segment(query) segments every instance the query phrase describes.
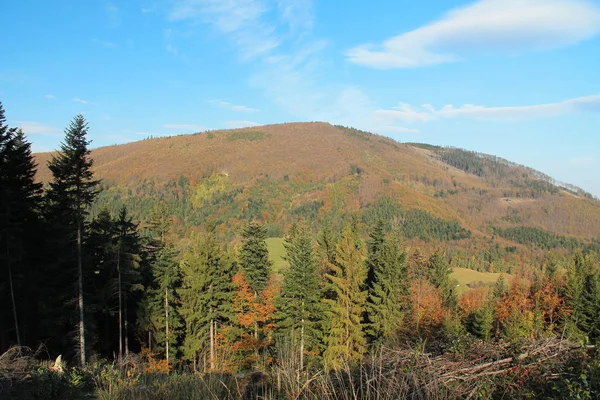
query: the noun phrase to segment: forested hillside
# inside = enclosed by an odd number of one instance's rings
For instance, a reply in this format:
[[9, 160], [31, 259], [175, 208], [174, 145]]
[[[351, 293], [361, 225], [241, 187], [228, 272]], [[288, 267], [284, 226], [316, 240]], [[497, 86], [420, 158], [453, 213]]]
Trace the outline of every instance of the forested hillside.
[[[405, 236], [414, 243], [433, 249], [440, 245], [456, 253], [456, 266], [487, 270], [491, 261], [501, 270], [508, 270], [505, 259], [511, 264], [542, 256], [542, 249], [561, 255], [576, 248], [597, 248], [600, 237], [600, 203], [582, 190], [569, 185], [555, 182], [544, 174], [496, 157], [459, 149], [409, 143], [401, 144], [391, 139], [354, 129], [320, 123], [291, 123], [259, 127], [152, 139], [122, 145], [99, 148], [92, 151], [95, 175], [102, 180], [102, 190], [91, 214], [96, 216], [105, 206], [114, 214], [124, 204], [136, 219], [147, 222], [156, 206], [165, 207], [174, 218], [174, 230], [181, 239], [211, 220], [228, 240], [235, 240], [235, 233], [249, 220], [255, 219], [265, 225], [268, 237], [281, 237], [293, 222], [304, 220], [316, 230], [316, 221], [327, 221], [338, 230], [355, 215], [365, 222], [377, 218], [401, 220]], [[550, 245], [532, 237], [505, 233], [533, 229], [546, 236], [555, 235], [566, 238]], [[37, 154], [39, 180], [46, 182], [51, 177], [45, 166], [51, 154]]]
[[90, 150], [88, 121], [78, 114], [67, 126], [61, 147], [54, 154], [31, 155], [30, 143], [20, 130], [8, 126], [0, 103], [0, 305], [0, 398], [215, 399], [296, 399], [497, 398], [594, 398], [600, 396], [600, 364], [596, 347], [600, 342], [599, 202], [581, 190], [557, 184], [538, 172], [489, 156], [456, 149], [400, 143], [362, 131], [321, 123], [277, 125], [158, 139]]

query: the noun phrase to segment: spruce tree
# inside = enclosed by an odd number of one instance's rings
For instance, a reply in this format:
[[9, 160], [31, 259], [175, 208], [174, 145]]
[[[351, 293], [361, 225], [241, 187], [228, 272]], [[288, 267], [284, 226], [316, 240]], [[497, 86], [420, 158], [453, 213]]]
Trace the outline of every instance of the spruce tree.
[[216, 353], [216, 338], [221, 328], [230, 323], [233, 317], [233, 289], [232, 278], [234, 274], [235, 264], [224, 248], [219, 244], [215, 224], [210, 224], [204, 233], [192, 238], [192, 243], [185, 255], [181, 264], [182, 282], [181, 287], [178, 291], [181, 303], [180, 312], [186, 328], [184, 344], [184, 356], [196, 366], [199, 354], [204, 350], [208, 350], [210, 357], [209, 363], [211, 371], [216, 368], [218, 357]]
[[76, 271], [77, 281], [77, 300], [79, 333], [78, 334], [78, 345], [80, 364], [84, 368], [86, 363], [84, 289], [83, 281], [84, 275], [84, 268], [83, 245], [86, 234], [86, 219], [89, 207], [94, 201], [98, 193], [97, 188], [99, 182], [93, 179], [92, 167], [93, 163], [88, 146], [91, 142], [87, 139], [88, 125], [83, 115], [77, 115], [72, 121], [65, 131], [65, 138], [58, 153], [54, 155], [48, 165], [53, 177], [47, 195], [50, 211], [56, 223], [63, 225], [66, 235], [67, 248], [73, 247], [75, 256], [73, 262]]
[[285, 243], [286, 253], [285, 259], [289, 262], [289, 270], [285, 272], [282, 290], [276, 304], [278, 311], [278, 326], [280, 334], [288, 338], [292, 349], [298, 349], [298, 371], [302, 371], [305, 365], [304, 358], [307, 351], [314, 349], [320, 338], [320, 324], [322, 317], [322, 308], [320, 302], [320, 292], [315, 254], [310, 233], [304, 226], [294, 227], [291, 233], [287, 238]]
[[325, 301], [329, 304], [328, 316], [330, 327], [326, 341], [327, 347], [324, 354], [324, 360], [327, 367], [337, 371], [346, 365], [358, 361], [366, 351], [366, 341], [364, 333], [362, 320], [367, 296], [367, 292], [363, 289], [367, 274], [364, 264], [362, 248], [355, 232], [349, 226], [345, 230], [340, 242], [336, 245], [335, 262], [328, 266], [333, 272], [327, 275], [337, 298]]
[[266, 231], [263, 226], [255, 222], [251, 222], [245, 228], [242, 233], [243, 242], [239, 252], [239, 259], [241, 268], [244, 272], [245, 277], [250, 285], [251, 290], [257, 294], [263, 290], [267, 285], [268, 278], [271, 273], [272, 263], [269, 258], [269, 254], [266, 242]]
[[154, 352], [159, 351], [163, 353], [167, 362], [176, 357], [179, 350], [180, 341], [184, 325], [179, 312], [179, 299], [178, 290], [181, 284], [181, 274], [179, 264], [176, 259], [175, 249], [168, 243], [158, 249], [155, 259], [151, 266], [153, 286], [148, 290], [146, 301], [142, 305], [139, 327], [151, 335], [149, 342], [150, 350]]
[[35, 182], [36, 166], [31, 153], [30, 143], [26, 140], [21, 130], [8, 127], [5, 123], [4, 110], [0, 102], [0, 259], [3, 267], [0, 282], [7, 278], [8, 286], [8, 296], [4, 296], [0, 284], [0, 300], [5, 304], [11, 304], [6, 309], [12, 311], [13, 324], [5, 324], [13, 327], [15, 342], [21, 346], [24, 322], [23, 318], [19, 318], [19, 314], [26, 314], [35, 306], [31, 300], [34, 291], [29, 293], [28, 286], [35, 277], [31, 267], [32, 256], [36, 251], [34, 240], [39, 229], [39, 220], [41, 185]]
[[399, 330], [403, 315], [403, 304], [402, 300], [407, 294], [407, 272], [406, 265], [407, 255], [402, 246], [401, 234], [399, 230], [393, 230], [384, 240], [378, 239], [380, 248], [375, 246], [378, 229], [372, 237], [367, 266], [374, 266], [374, 278], [369, 290], [366, 308], [368, 317], [367, 322], [367, 331], [372, 342], [377, 345], [391, 338]]
[[129, 314], [130, 304], [129, 299], [135, 291], [143, 290], [143, 286], [141, 283], [140, 264], [142, 261], [142, 253], [141, 242], [137, 231], [138, 225], [132, 222], [132, 218], [128, 216], [127, 208], [123, 205], [120, 210], [117, 218], [114, 222], [115, 226], [115, 245], [116, 253], [114, 257], [117, 277], [116, 276], [118, 305], [119, 327], [119, 353], [120, 357], [127, 356], [129, 352]]
[[442, 295], [442, 299], [445, 305], [449, 307], [454, 307], [457, 300], [454, 285], [450, 278], [452, 270], [445, 255], [439, 250], [430, 256], [427, 266], [428, 273], [430, 282], [437, 288], [441, 290]]

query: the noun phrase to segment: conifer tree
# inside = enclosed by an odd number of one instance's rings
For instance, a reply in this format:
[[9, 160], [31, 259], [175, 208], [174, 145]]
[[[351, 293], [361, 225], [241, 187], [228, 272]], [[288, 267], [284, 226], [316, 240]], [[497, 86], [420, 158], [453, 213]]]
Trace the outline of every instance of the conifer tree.
[[210, 224], [202, 235], [193, 237], [192, 244], [186, 253], [181, 264], [182, 284], [178, 291], [181, 303], [180, 312], [186, 327], [184, 346], [184, 356], [196, 366], [199, 353], [208, 347], [210, 358], [210, 369], [215, 370], [218, 358], [216, 351], [216, 338], [221, 327], [229, 324], [233, 317], [233, 287], [232, 280], [236, 264], [218, 242], [215, 224]]
[[375, 245], [378, 229], [372, 237], [367, 266], [374, 266], [374, 278], [372, 284], [369, 288], [369, 293], [366, 306], [368, 318], [367, 329], [371, 341], [376, 344], [381, 344], [385, 340], [391, 338], [399, 329], [403, 314], [403, 307], [402, 300], [407, 294], [406, 276], [407, 278], [406, 264], [407, 254], [402, 248], [401, 232], [395, 228], [387, 238], [377, 240], [380, 244], [378, 249]]
[[292, 349], [298, 349], [298, 371], [302, 371], [305, 364], [304, 360], [305, 352], [315, 347], [320, 337], [320, 324], [322, 317], [322, 308], [320, 302], [320, 292], [316, 260], [310, 232], [303, 226], [293, 228], [292, 234], [288, 235], [284, 244], [287, 252], [285, 258], [289, 264], [289, 269], [285, 273], [282, 291], [276, 304], [278, 309], [278, 326], [280, 334], [288, 338]]
[[242, 233], [243, 242], [239, 252], [239, 257], [240, 265], [251, 289], [257, 295], [267, 286], [268, 278], [271, 272], [272, 264], [270, 259], [266, 242], [266, 231], [263, 226], [255, 222], [250, 222], [245, 228]]
[[98, 193], [97, 188], [99, 182], [93, 179], [92, 167], [93, 163], [88, 146], [91, 142], [87, 139], [88, 125], [83, 115], [77, 115], [72, 121], [65, 131], [65, 138], [58, 153], [54, 155], [48, 165], [53, 177], [47, 196], [52, 216], [56, 223], [62, 224], [65, 228], [67, 248], [71, 247], [71, 243], [74, 243], [74, 262], [77, 278], [77, 299], [79, 332], [78, 337], [78, 345], [80, 364], [83, 368], [86, 363], [84, 289], [83, 285], [84, 269], [83, 245], [86, 234], [86, 219], [89, 207], [94, 201]]
[[587, 337], [591, 342], [596, 343], [600, 342], [600, 320], [597, 315], [600, 315], [600, 268], [596, 262], [596, 256], [593, 252], [585, 256], [581, 253], [575, 255], [574, 263], [569, 268], [567, 276], [566, 296], [572, 310], [569, 320], [570, 323]]
[[364, 264], [362, 249], [355, 232], [350, 228], [346, 228], [340, 242], [336, 245], [335, 262], [328, 266], [333, 272], [327, 276], [337, 297], [333, 300], [326, 300], [329, 305], [328, 316], [330, 323], [330, 328], [326, 341], [327, 347], [324, 354], [324, 360], [327, 367], [331, 369], [338, 370], [344, 366], [359, 360], [366, 351], [366, 341], [363, 329], [362, 320], [367, 294], [363, 287], [367, 274]]
[[454, 307], [456, 304], [456, 295], [453, 284], [450, 278], [452, 271], [452, 269], [449, 264], [445, 255], [439, 250], [430, 256], [427, 267], [430, 282], [441, 291], [444, 304], [449, 307]]
[[40, 206], [41, 185], [35, 182], [36, 166], [31, 153], [30, 144], [25, 138], [21, 130], [8, 127], [5, 123], [4, 110], [0, 102], [0, 260], [3, 267], [0, 281], [7, 279], [9, 296], [4, 296], [0, 288], [0, 299], [3, 303], [12, 305], [4, 309], [12, 311], [14, 335], [17, 344], [21, 346], [23, 320], [19, 321], [19, 314], [33, 305], [31, 300], [27, 301], [30, 296], [27, 289], [34, 274], [31, 269], [31, 254], [35, 251], [34, 237], [39, 227], [38, 221]]
[[115, 245], [116, 250], [115, 259], [117, 278], [118, 313], [119, 319], [119, 353], [120, 357], [127, 356], [129, 352], [129, 299], [133, 292], [144, 288], [141, 283], [140, 264], [142, 260], [142, 251], [140, 239], [137, 230], [138, 225], [132, 222], [132, 218], [128, 216], [127, 208], [123, 205], [120, 210], [117, 218], [114, 222], [115, 226]]

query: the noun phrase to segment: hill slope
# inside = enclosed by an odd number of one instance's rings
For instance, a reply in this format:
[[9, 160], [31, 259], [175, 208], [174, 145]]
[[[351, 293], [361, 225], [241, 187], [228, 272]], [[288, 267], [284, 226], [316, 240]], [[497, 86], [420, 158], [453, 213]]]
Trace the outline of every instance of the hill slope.
[[[462, 248], [485, 242], [487, 249], [492, 236], [502, 249], [531, 244], [544, 248], [531, 238], [537, 236], [573, 239], [575, 244], [588, 244], [600, 238], [600, 202], [577, 188], [558, 186], [543, 174], [498, 158], [455, 149], [418, 144], [401, 144], [385, 137], [325, 123], [290, 123], [152, 139], [95, 149], [92, 154], [96, 176], [102, 179], [104, 188], [99, 207], [107, 203], [113, 211], [123, 202], [137, 217], [148, 218], [154, 203], [166, 203], [175, 216], [181, 232], [192, 229], [209, 218], [217, 221], [225, 232], [249, 218], [258, 218], [266, 223], [272, 236], [280, 236], [290, 223], [301, 218], [310, 220], [344, 220], [354, 213], [370, 218], [397, 218], [408, 226], [408, 238], [469, 243], [458, 245]], [[46, 166], [50, 153], [36, 154], [40, 166], [39, 179], [45, 181], [50, 178]]]

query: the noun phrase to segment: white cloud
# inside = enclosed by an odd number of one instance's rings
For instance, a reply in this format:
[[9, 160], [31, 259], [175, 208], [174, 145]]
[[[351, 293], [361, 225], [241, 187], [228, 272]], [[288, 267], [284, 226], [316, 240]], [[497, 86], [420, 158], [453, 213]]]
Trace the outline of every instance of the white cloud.
[[211, 104], [224, 108], [234, 111], [252, 113], [259, 112], [260, 110], [243, 105], [235, 105], [229, 102], [221, 100], [209, 100], [208, 102]]
[[235, 120], [231, 121], [227, 121], [225, 122], [225, 126], [230, 129], [244, 128], [248, 127], [252, 127], [260, 125], [261, 124], [252, 121], [238, 120]]
[[196, 132], [205, 131], [206, 129], [207, 128], [201, 125], [189, 124], [164, 124], [162, 128], [179, 131]]
[[391, 38], [378, 45], [366, 44], [349, 50], [346, 54], [349, 61], [358, 64], [378, 68], [411, 68], [451, 62], [474, 53], [502, 52], [512, 54], [530, 51], [546, 50], [568, 46], [593, 37], [600, 32], [600, 6], [587, 0], [480, 0], [467, 6], [452, 10], [438, 20], [416, 29]]
[[56, 99], [56, 96], [52, 94], [46, 94], [44, 97], [47, 99]]
[[20, 128], [21, 128], [24, 133], [30, 135], [54, 136], [58, 137], [62, 135], [57, 132], [60, 132], [60, 129], [42, 124], [43, 123], [28, 121], [14, 121], [14, 124]]
[[418, 107], [402, 103], [397, 108], [376, 110], [373, 114], [374, 120], [382, 124], [399, 122], [410, 123], [424, 123], [437, 118], [464, 118], [499, 121], [505, 121], [551, 117], [579, 112], [600, 112], [600, 94], [569, 99], [560, 102], [535, 105], [519, 106], [490, 107], [468, 104], [458, 107], [447, 105], [438, 110], [428, 104]]

